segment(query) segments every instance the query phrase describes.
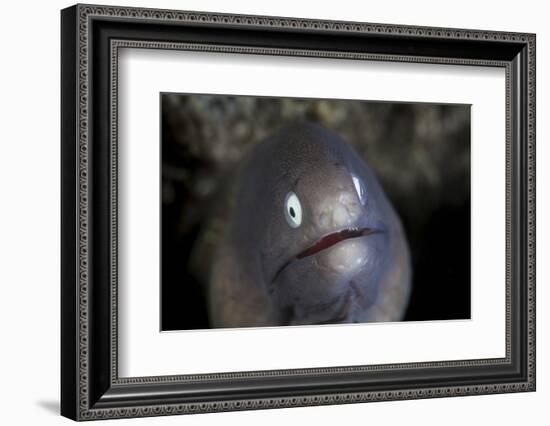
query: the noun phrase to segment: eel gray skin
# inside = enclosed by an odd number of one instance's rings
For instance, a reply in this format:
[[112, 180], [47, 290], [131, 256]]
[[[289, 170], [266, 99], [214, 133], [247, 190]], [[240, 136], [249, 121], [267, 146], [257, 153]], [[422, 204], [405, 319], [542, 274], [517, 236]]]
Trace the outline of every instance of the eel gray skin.
[[[409, 248], [400, 220], [374, 174], [360, 157], [336, 134], [312, 123], [297, 123], [284, 128], [252, 149], [235, 172], [225, 191], [218, 198], [207, 226], [201, 237], [193, 254], [193, 263], [205, 285], [211, 327], [247, 327], [316, 324], [353, 323], [402, 320], [408, 303], [411, 284], [411, 272]], [[297, 217], [301, 209], [301, 220]]]

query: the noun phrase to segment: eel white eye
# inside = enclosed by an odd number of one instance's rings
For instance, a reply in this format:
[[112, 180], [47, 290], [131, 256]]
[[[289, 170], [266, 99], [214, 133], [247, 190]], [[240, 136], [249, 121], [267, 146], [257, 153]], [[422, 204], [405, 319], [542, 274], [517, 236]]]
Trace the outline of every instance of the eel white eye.
[[364, 186], [361, 180], [356, 176], [352, 174], [352, 177], [353, 183], [359, 199], [362, 205], [365, 205], [367, 196]]
[[296, 228], [300, 226], [302, 221], [302, 210], [300, 200], [294, 192], [289, 192], [286, 197], [285, 202], [284, 212], [286, 221], [292, 228]]

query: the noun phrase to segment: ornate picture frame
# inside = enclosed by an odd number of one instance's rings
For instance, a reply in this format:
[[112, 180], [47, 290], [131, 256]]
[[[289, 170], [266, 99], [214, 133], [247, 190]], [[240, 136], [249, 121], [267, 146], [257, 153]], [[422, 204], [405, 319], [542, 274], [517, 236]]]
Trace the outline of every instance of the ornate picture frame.
[[[486, 394], [535, 390], [535, 34], [516, 33], [253, 16], [86, 5], [77, 5], [61, 11], [62, 86], [62, 213], [61, 354], [61, 414], [75, 420], [86, 420], [377, 401]], [[506, 346], [504, 358], [494, 358], [259, 371], [141, 377], [118, 377], [118, 241], [117, 130], [118, 50], [126, 48], [176, 50], [377, 61], [498, 67], [506, 71], [506, 243]]]

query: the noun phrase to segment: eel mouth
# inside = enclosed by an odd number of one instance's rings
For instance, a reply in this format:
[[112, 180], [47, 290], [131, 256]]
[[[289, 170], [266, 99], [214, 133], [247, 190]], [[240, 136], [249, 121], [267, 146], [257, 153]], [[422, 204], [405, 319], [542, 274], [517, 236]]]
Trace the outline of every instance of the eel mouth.
[[319, 252], [327, 249], [344, 240], [366, 236], [378, 232], [377, 230], [369, 228], [350, 228], [331, 233], [321, 238], [312, 245], [295, 256], [296, 259], [302, 259], [306, 257], [314, 255]]
[[[316, 254], [331, 247], [344, 240], [366, 236], [377, 233], [382, 233], [382, 230], [369, 228], [359, 228], [349, 228], [331, 233], [324, 236], [317, 241], [312, 245], [296, 255], [287, 260], [276, 272], [271, 282], [275, 282], [283, 270], [294, 261], [302, 259]], [[273, 288], [269, 291], [272, 292]]]

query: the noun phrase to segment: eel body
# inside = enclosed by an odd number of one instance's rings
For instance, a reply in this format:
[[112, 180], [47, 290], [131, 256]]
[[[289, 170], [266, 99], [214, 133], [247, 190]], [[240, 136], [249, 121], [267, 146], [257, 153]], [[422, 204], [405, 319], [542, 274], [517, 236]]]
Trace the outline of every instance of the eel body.
[[315, 124], [302, 123], [289, 126], [254, 147], [234, 173], [223, 195], [219, 196], [194, 254], [196, 264], [200, 264], [199, 275], [205, 286], [211, 327], [243, 327], [395, 321], [402, 319], [408, 303], [411, 283], [410, 255], [402, 224], [381, 186], [367, 164], [337, 135]]

